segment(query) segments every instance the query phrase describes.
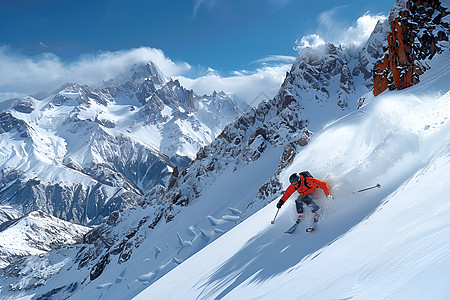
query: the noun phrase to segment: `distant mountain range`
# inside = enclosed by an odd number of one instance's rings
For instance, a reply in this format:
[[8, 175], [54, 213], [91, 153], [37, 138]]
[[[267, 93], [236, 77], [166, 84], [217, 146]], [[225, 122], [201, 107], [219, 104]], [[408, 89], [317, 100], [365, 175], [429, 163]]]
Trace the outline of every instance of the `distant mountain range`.
[[105, 88], [97, 89], [76, 84], [68, 84], [52, 95], [44, 99], [29, 97], [4, 102], [0, 114], [0, 205], [12, 206], [23, 214], [37, 210], [41, 210], [63, 219], [81, 224], [97, 223], [114, 211], [138, 205], [141, 197], [156, 185], [166, 186], [174, 168], [181, 170], [187, 167], [200, 148], [208, 144], [220, 133], [224, 126], [248, 109], [247, 105], [228, 96], [224, 92], [201, 96], [182, 87], [179, 82], [165, 78], [152, 62], [142, 65], [136, 65], [127, 73], [105, 83]]

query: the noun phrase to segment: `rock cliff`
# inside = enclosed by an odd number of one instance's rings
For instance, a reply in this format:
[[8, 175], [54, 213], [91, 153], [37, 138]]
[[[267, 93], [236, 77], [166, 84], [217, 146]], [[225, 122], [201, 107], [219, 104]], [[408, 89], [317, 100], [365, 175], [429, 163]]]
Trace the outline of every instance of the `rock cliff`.
[[450, 14], [447, 8], [443, 7], [439, 0], [409, 0], [407, 1], [398, 1], [397, 4], [400, 9], [397, 17], [390, 21], [391, 32], [388, 37], [388, 45], [385, 49], [385, 53], [375, 66], [373, 78], [374, 82], [374, 88], [373, 93], [376, 96], [386, 90], [404, 89], [418, 83], [420, 77], [427, 69], [426, 59], [431, 59], [436, 53], [443, 51], [439, 43], [441, 41], [447, 41], [449, 34], [449, 23], [444, 21], [445, 17]]

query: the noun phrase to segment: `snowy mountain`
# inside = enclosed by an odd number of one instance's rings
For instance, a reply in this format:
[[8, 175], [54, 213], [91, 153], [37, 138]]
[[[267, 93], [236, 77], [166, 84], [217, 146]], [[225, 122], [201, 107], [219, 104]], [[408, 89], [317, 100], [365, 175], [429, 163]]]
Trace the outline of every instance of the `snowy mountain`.
[[26, 213], [37, 210], [42, 210], [60, 218], [82, 224], [96, 223], [114, 211], [139, 204], [140, 197], [156, 185], [166, 186], [174, 168], [182, 169], [188, 166], [198, 149], [210, 143], [220, 132], [227, 122], [233, 120], [242, 113], [246, 106], [223, 93], [201, 96], [183, 88], [178, 81], [166, 79], [153, 63], [134, 66], [131, 71], [107, 83], [107, 87], [99, 89], [73, 84], [69, 84], [53, 95], [41, 100], [29, 97], [4, 103], [0, 115], [0, 165], [2, 170], [0, 180], [0, 203]]
[[[57, 246], [80, 241], [89, 229], [51, 218], [48, 214], [79, 224], [95, 224], [104, 222], [104, 218], [116, 211], [144, 204], [142, 196], [155, 186], [166, 186], [172, 174], [188, 166], [199, 148], [209, 143], [227, 123], [240, 115], [247, 106], [222, 93], [200, 96], [182, 87], [179, 82], [165, 78], [154, 64], [136, 65], [130, 71], [105, 84], [106, 88], [98, 89], [69, 83], [53, 95], [41, 100], [31, 97], [3, 102], [0, 114], [0, 225], [7, 244], [0, 245], [0, 264], [7, 274], [19, 274], [17, 265], [27, 260], [29, 256], [42, 255]], [[37, 215], [44, 219], [36, 222]], [[58, 231], [65, 234], [58, 238]], [[74, 230], [67, 230], [71, 225]]]
[[21, 257], [44, 254], [63, 245], [69, 245], [83, 242], [83, 237], [91, 228], [74, 224], [54, 217], [41, 211], [34, 211], [20, 218], [5, 222], [0, 225], [0, 267], [4, 268], [19, 261]]
[[[450, 55], [448, 39], [436, 42], [443, 52], [422, 59], [429, 67], [420, 77], [420, 82], [406, 89], [386, 91], [374, 97], [374, 68], [388, 43], [392, 22], [407, 9], [407, 2], [398, 0], [388, 20], [378, 24], [365, 46], [357, 53], [336, 45], [305, 49], [299, 55], [276, 97], [239, 117], [196, 153], [190, 167], [184, 170], [174, 169], [166, 185], [157, 184], [138, 200], [142, 205], [111, 213], [103, 222], [84, 236], [84, 244], [52, 251], [39, 257], [26, 257], [6, 271], [0, 281], [2, 299], [86, 299], [194, 299], [353, 298], [360, 299], [389, 297], [445, 299], [449, 292], [446, 280], [448, 276], [448, 215], [446, 174], [449, 164], [449, 62]], [[166, 115], [186, 117], [186, 110], [198, 109], [191, 117], [211, 125], [219, 121], [200, 112], [225, 109], [204, 97], [199, 105], [173, 80], [153, 88], [159, 80], [130, 82], [127, 74], [128, 85], [140, 86], [137, 92], [130, 92], [123, 86], [100, 91], [127, 106], [115, 114], [110, 111], [96, 118], [105, 124], [114, 123], [115, 127], [96, 124], [115, 138], [114, 131], [126, 127], [127, 137], [137, 141], [141, 131], [129, 125], [128, 113], [147, 126], [161, 122], [176, 133]], [[308, 169], [315, 177], [329, 182], [335, 199], [330, 201], [320, 197], [321, 219], [315, 233], [307, 234], [304, 228], [313, 220], [309, 213], [294, 235], [288, 236], [283, 233], [296, 219], [292, 198], [282, 209], [274, 225], [269, 224], [276, 212], [275, 204], [287, 186], [289, 174]], [[194, 153], [190, 147], [182, 147], [175, 151], [162, 139], [144, 142], [154, 149], [165, 149], [171, 153]], [[102, 159], [105, 155], [81, 150], [73, 155], [80, 167], [88, 152], [93, 158]], [[28, 122], [23, 123], [17, 118], [8, 123], [28, 134]], [[353, 192], [380, 182], [382, 188], [360, 193]], [[442, 16], [441, 21], [448, 38], [448, 16]], [[416, 1], [442, 12], [435, 2]], [[155, 114], [135, 114], [130, 105], [141, 111], [157, 111]], [[82, 118], [92, 118], [93, 114], [84, 114]], [[179, 104], [174, 115], [173, 103]], [[139, 181], [131, 181], [140, 189]]]

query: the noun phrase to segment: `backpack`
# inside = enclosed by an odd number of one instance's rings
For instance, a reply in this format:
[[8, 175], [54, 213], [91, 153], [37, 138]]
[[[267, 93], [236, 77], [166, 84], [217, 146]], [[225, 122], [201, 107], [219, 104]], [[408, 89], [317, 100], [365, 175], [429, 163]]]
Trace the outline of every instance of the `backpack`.
[[309, 171], [305, 171], [298, 173], [301, 174], [304, 178], [305, 176], [304, 184], [307, 188], [311, 188], [311, 187], [307, 185], [306, 178], [313, 178], [313, 177]]

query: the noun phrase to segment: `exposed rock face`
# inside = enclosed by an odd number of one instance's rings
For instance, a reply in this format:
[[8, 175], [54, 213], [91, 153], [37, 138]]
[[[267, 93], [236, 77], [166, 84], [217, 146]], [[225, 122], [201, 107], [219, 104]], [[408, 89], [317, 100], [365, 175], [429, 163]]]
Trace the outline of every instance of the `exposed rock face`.
[[9, 113], [5, 112], [1, 112], [0, 115], [0, 134], [7, 133], [5, 132], [9, 132], [14, 129], [15, 129], [20, 133], [20, 137], [23, 138], [27, 138], [28, 136], [27, 130], [28, 128], [27, 124], [23, 121], [14, 117]]
[[33, 105], [34, 99], [31, 97], [25, 97], [17, 102], [14, 106], [13, 108], [15, 111], [28, 114], [34, 111]]
[[[345, 50], [342, 46], [336, 46], [330, 43], [318, 48], [306, 48], [302, 50], [297, 60], [287, 74], [278, 94], [277, 112], [279, 113], [294, 102], [311, 101], [326, 102], [334, 98], [333, 95], [343, 94], [347, 95], [355, 92], [353, 76], [349, 64], [349, 57]], [[348, 106], [346, 96], [340, 96], [336, 103], [340, 108], [344, 108]], [[358, 76], [360, 72], [355, 71], [355, 75]]]
[[449, 32], [449, 24], [441, 20], [450, 13], [446, 8], [442, 6], [439, 0], [432, 0], [428, 1], [420, 0], [408, 0], [405, 7], [399, 10], [397, 17], [391, 21], [391, 31], [388, 37], [388, 46], [383, 57], [379, 60], [374, 69], [374, 96], [378, 95], [388, 88], [392, 90], [398, 89], [399, 90], [409, 87], [419, 82], [419, 76], [423, 74], [427, 68], [421, 61], [432, 58], [437, 53], [443, 51], [439, 45], [439, 41], [448, 40]]

